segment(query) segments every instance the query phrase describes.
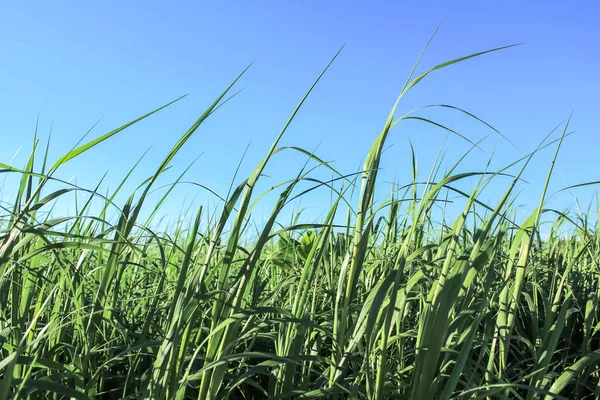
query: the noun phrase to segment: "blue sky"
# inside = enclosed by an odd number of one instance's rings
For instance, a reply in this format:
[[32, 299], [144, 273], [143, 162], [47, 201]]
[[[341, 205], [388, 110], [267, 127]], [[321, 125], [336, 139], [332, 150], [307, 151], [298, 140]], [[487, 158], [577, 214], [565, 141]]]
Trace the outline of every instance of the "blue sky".
[[[281, 144], [310, 149], [345, 173], [356, 171], [380, 129], [417, 56], [440, 21], [443, 25], [421, 63], [419, 71], [449, 59], [515, 42], [523, 45], [449, 67], [424, 80], [402, 100], [400, 113], [429, 104], [451, 104], [465, 109], [497, 127], [525, 153], [574, 111], [570, 129], [576, 131], [564, 144], [550, 192], [572, 184], [600, 179], [597, 163], [600, 142], [597, 125], [600, 85], [598, 77], [600, 28], [596, 21], [600, 6], [595, 2], [519, 2], [439, 1], [417, 2], [287, 1], [159, 2], [155, 1], [51, 2], [0, 2], [0, 47], [3, 56], [0, 65], [0, 161], [22, 166], [32, 140], [36, 117], [40, 113], [40, 136], [44, 139], [52, 126], [51, 158], [68, 151], [93, 124], [103, 118], [90, 137], [98, 136], [187, 92], [189, 97], [92, 150], [60, 171], [59, 176], [91, 188], [108, 169], [105, 187], [113, 187], [146, 149], [153, 147], [132, 178], [131, 190], [154, 170], [173, 143], [244, 67], [255, 61], [238, 86], [244, 90], [210, 118], [175, 160], [165, 184], [200, 155], [186, 178], [225, 194], [240, 157], [250, 145], [240, 173], [246, 176], [263, 155], [301, 97], [337, 50], [345, 43], [345, 49], [306, 103]], [[417, 151], [421, 174], [425, 179], [446, 133], [409, 121], [393, 131], [382, 167], [381, 183], [393, 177], [402, 183], [410, 180], [409, 138]], [[495, 150], [493, 167], [504, 166], [521, 154], [493, 133], [459, 170], [479, 170]], [[536, 205], [553, 150], [547, 150], [537, 157], [525, 177], [529, 181], [517, 203], [528, 209]], [[441, 110], [425, 114], [476, 141], [491, 132], [455, 112]], [[267, 170], [267, 186], [294, 176], [303, 163], [303, 157], [285, 152]], [[448, 166], [470, 147], [465, 141], [449, 136], [444, 144]], [[170, 211], [197, 196], [202, 201], [209, 198], [189, 186], [175, 192]], [[574, 198], [565, 192], [551, 203], [558, 208], [568, 207]], [[575, 191], [586, 205], [595, 190]], [[318, 211], [318, 199], [305, 205]], [[504, 187], [494, 185], [490, 199]]]

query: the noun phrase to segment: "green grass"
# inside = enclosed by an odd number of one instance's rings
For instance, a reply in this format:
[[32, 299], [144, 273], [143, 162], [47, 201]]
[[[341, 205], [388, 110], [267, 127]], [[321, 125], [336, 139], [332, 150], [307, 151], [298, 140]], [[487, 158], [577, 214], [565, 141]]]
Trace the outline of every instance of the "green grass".
[[[281, 138], [327, 67], [304, 96], [258, 165], [214, 209], [198, 208], [194, 215], [163, 231], [154, 231], [154, 217], [170, 192], [151, 203], [148, 197], [179, 151], [208, 117], [228, 99], [237, 79], [211, 105], [169, 151], [155, 171], [124, 204], [114, 203], [132, 170], [114, 192], [101, 195], [99, 188], [83, 189], [58, 179], [61, 166], [161, 108], [72, 150], [52, 164], [37, 140], [23, 169], [0, 163], [1, 173], [19, 177], [15, 198], [0, 209], [0, 399], [19, 398], [285, 399], [477, 399], [592, 398], [599, 396], [600, 326], [597, 289], [600, 257], [600, 234], [590, 212], [564, 213], [546, 208], [548, 183], [564, 137], [568, 134], [568, 123], [525, 156], [500, 170], [459, 171], [466, 154], [443, 175], [441, 157], [436, 160], [426, 181], [418, 181], [413, 151], [413, 181], [391, 190], [388, 200], [374, 202], [382, 153], [390, 130], [406, 119], [418, 120], [469, 141], [475, 150], [479, 144], [440, 124], [411, 112], [400, 116], [396, 111], [403, 96], [429, 74], [446, 66], [488, 53], [484, 52], [443, 63], [416, 77], [412, 71], [379, 135], [366, 155], [363, 169], [343, 176], [313, 153], [301, 149], [278, 147]], [[278, 196], [269, 218], [258, 227], [250, 223], [252, 212], [264, 195], [255, 191], [271, 158], [280, 151], [298, 151], [308, 162], [294, 177], [267, 191]], [[515, 217], [515, 188], [532, 157], [548, 146], [555, 149], [537, 208], [523, 221]], [[300, 224], [299, 213], [286, 223], [281, 212], [311, 190], [329, 190], [333, 199], [318, 222]], [[506, 190], [496, 204], [484, 204], [481, 192], [501, 176]], [[54, 202], [71, 200], [73, 192], [85, 197], [71, 216], [50, 212]], [[315, 164], [335, 177], [321, 181], [311, 175]], [[449, 195], [463, 208], [455, 215], [445, 210]], [[540, 227], [542, 218], [551, 222], [550, 234], [542, 241]], [[471, 193], [458, 189], [463, 179], [475, 183]], [[474, 119], [494, 129], [464, 110], [452, 108]], [[118, 219], [109, 218], [118, 209]]]

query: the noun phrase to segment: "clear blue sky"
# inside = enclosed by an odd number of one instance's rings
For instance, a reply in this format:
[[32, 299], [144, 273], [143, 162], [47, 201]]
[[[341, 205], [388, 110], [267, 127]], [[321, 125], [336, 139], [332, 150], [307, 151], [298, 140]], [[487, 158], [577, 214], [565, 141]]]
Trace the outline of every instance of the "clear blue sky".
[[[24, 148], [12, 163], [22, 166], [32, 139], [36, 116], [40, 112], [40, 134], [45, 137], [53, 125], [52, 157], [57, 157], [66, 151], [102, 116], [93, 138], [183, 94], [191, 93], [186, 99], [91, 151], [82, 160], [69, 163], [58, 175], [91, 188], [109, 168], [106, 187], [113, 187], [146, 149], [153, 146], [132, 182], [132, 188], [150, 174], [170, 147], [213, 99], [249, 62], [256, 61], [238, 87], [246, 89], [209, 119], [178, 157], [171, 178], [202, 153], [187, 178], [224, 193], [247, 144], [251, 145], [241, 173], [247, 175], [264, 153], [307, 88], [342, 44], [348, 44], [302, 110], [281, 144], [313, 149], [342, 172], [355, 172], [380, 129], [415, 59], [438, 23], [443, 25], [421, 64], [420, 70], [456, 57], [502, 45], [523, 42], [522, 46], [492, 54], [442, 70], [417, 86], [400, 105], [400, 113], [422, 105], [444, 103], [462, 107], [497, 127], [524, 151], [530, 150], [554, 127], [575, 111], [571, 126], [575, 133], [563, 145], [551, 191], [575, 183], [600, 179], [597, 166], [600, 141], [598, 133], [600, 37], [598, 2], [520, 1], [487, 2], [473, 1], [384, 2], [380, 1], [251, 1], [195, 2], [120, 1], [82, 2], [0, 2], [0, 83], [0, 161], [9, 163], [18, 147]], [[424, 179], [446, 133], [409, 122], [393, 131], [383, 164], [382, 182], [394, 176], [402, 183], [410, 180], [409, 137], [414, 143]], [[492, 134], [483, 145], [485, 152], [475, 152], [460, 170], [479, 170], [497, 146], [493, 166], [501, 166], [519, 157], [519, 153]], [[552, 149], [539, 156], [526, 175], [528, 182], [518, 204], [535, 205], [552, 153]], [[428, 115], [475, 140], [491, 132], [453, 112], [441, 111]], [[304, 160], [291, 154], [277, 158], [268, 172], [272, 184], [294, 175]], [[470, 146], [450, 136], [446, 143], [448, 164], [456, 159]], [[190, 188], [176, 192], [177, 202], [193, 197], [199, 190]], [[566, 192], [553, 205], [566, 208], [573, 198]], [[576, 191], [587, 203], [593, 191]]]

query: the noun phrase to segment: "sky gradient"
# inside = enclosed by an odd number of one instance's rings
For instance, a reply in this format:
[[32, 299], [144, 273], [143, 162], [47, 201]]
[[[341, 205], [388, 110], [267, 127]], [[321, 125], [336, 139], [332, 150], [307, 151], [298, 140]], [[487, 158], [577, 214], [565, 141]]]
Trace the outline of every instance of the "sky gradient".
[[[306, 90], [342, 44], [346, 47], [306, 102], [281, 144], [312, 150], [344, 173], [357, 171], [386, 118], [412, 66], [434, 29], [443, 24], [420, 64], [418, 72], [459, 56], [514, 43], [522, 45], [461, 63], [435, 73], [415, 87], [400, 103], [399, 114], [430, 104], [450, 104], [468, 110], [497, 128], [524, 152], [532, 150], [556, 125], [564, 124], [573, 110], [569, 136], [559, 157], [550, 193], [568, 185], [600, 179], [598, 167], [598, 132], [600, 37], [598, 2], [519, 1], [489, 2], [463, 1], [396, 2], [308, 1], [202, 2], [114, 1], [92, 2], [0, 2], [1, 93], [0, 100], [0, 162], [24, 166], [39, 112], [39, 136], [44, 140], [52, 128], [51, 160], [65, 153], [100, 119], [90, 138], [102, 134], [186, 93], [190, 96], [106, 142], [62, 168], [58, 176], [92, 188], [108, 169], [105, 187], [113, 187], [146, 149], [152, 148], [132, 178], [131, 191], [149, 175], [183, 132], [249, 63], [255, 62], [237, 87], [244, 90], [212, 116], [176, 159], [164, 183], [175, 177], [198, 156], [186, 179], [206, 185], [224, 196], [241, 156], [250, 145], [240, 173], [245, 177], [260, 160]], [[425, 179], [447, 133], [413, 122], [405, 122], [392, 131], [382, 167], [381, 182], [394, 179], [402, 183], [410, 181], [410, 138], [418, 156], [421, 177]], [[480, 170], [494, 153], [493, 168], [507, 165], [522, 154], [485, 127], [448, 109], [422, 113], [476, 141], [489, 134], [481, 149], [466, 160], [459, 171]], [[536, 204], [554, 150], [548, 149], [536, 158], [526, 174], [519, 201], [527, 210]], [[290, 152], [276, 158], [267, 171], [270, 185], [295, 176], [305, 159]], [[450, 135], [445, 142], [445, 165], [452, 165], [471, 145]], [[175, 191], [175, 209], [199, 192], [189, 188]], [[571, 206], [573, 197], [563, 192], [552, 204], [559, 209]], [[574, 191], [587, 204], [596, 189]]]

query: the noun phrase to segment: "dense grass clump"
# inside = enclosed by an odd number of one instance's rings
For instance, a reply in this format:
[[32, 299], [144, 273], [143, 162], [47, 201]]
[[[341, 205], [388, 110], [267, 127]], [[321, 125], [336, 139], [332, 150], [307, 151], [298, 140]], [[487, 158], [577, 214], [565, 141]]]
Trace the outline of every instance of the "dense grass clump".
[[[438, 161], [425, 182], [415, 180], [391, 192], [387, 200], [374, 204], [378, 171], [387, 135], [397, 123], [411, 118], [434, 123], [409, 113], [398, 118], [395, 106], [367, 154], [363, 170], [343, 176], [312, 153], [300, 150], [308, 159], [335, 174], [329, 182], [310, 177], [308, 167], [272, 190], [279, 196], [269, 217], [252, 236], [248, 224], [256, 198], [255, 188], [272, 156], [283, 149], [277, 145], [310, 92], [304, 97], [260, 163], [237, 187], [233, 187], [218, 209], [199, 208], [194, 217], [160, 233], [153, 230], [152, 221], [161, 202], [148, 204], [148, 195], [180, 149], [227, 96], [235, 81], [179, 140], [153, 173], [123, 205], [114, 203], [119, 189], [105, 196], [58, 180], [60, 166], [134, 123], [139, 119], [65, 154], [51, 166], [36, 144], [24, 169], [0, 163], [1, 173], [20, 176], [20, 183], [9, 205], [4, 197], [0, 214], [0, 398], [56, 399], [63, 398], [240, 399], [329, 398], [334, 399], [593, 398], [598, 396], [599, 335], [598, 280], [600, 256], [600, 234], [586, 214], [570, 215], [546, 209], [546, 189], [567, 127], [557, 139], [545, 139], [538, 148], [500, 171], [457, 172], [461, 160], [442, 175]], [[514, 189], [533, 155], [549, 145], [556, 149], [537, 208], [524, 220], [514, 218]], [[282, 221], [281, 210], [307, 191], [306, 183], [331, 192], [334, 200], [322, 219], [311, 224]], [[73, 215], [55, 215], [47, 209], [73, 191], [88, 196]], [[501, 174], [509, 179], [497, 205], [484, 204], [480, 192]], [[398, 99], [434, 70], [484, 53], [479, 53], [436, 66], [418, 77], [410, 76]], [[463, 211], [453, 215], [444, 211], [448, 193], [459, 196]], [[540, 219], [555, 218], [548, 236], [540, 236]], [[471, 193], [460, 190], [456, 184], [466, 179], [476, 182]], [[103, 205], [93, 214], [91, 204], [100, 201]], [[108, 216], [119, 210], [115, 222]], [[459, 134], [438, 124], [450, 134]]]

